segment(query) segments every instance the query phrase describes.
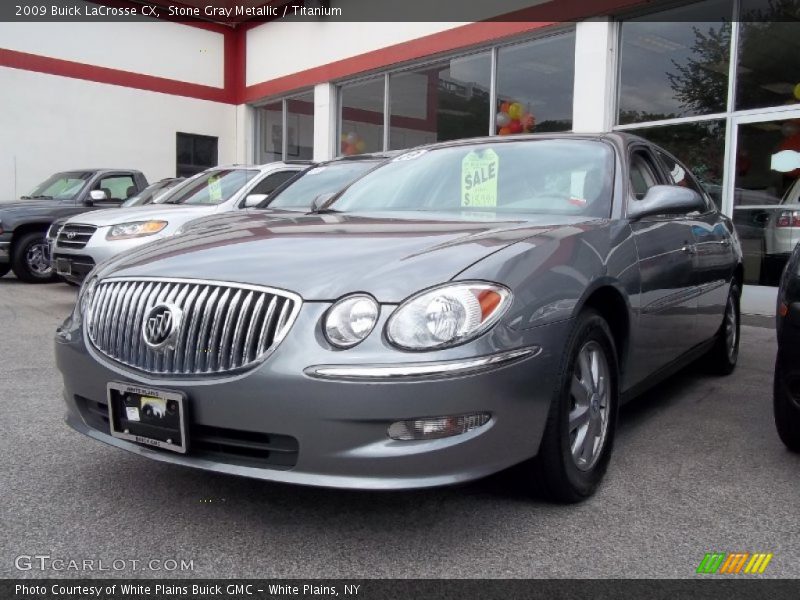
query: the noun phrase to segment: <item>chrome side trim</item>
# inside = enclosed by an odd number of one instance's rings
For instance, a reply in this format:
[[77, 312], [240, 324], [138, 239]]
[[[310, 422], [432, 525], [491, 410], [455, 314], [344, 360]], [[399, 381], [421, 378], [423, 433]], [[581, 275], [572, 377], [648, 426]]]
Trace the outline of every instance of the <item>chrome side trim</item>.
[[531, 358], [539, 355], [543, 349], [538, 346], [531, 346], [526, 348], [475, 358], [433, 362], [419, 362], [402, 364], [380, 365], [317, 365], [306, 368], [304, 372], [311, 377], [326, 379], [370, 380], [379, 379], [392, 379], [426, 377], [437, 377], [468, 374], [507, 364], [525, 358]]

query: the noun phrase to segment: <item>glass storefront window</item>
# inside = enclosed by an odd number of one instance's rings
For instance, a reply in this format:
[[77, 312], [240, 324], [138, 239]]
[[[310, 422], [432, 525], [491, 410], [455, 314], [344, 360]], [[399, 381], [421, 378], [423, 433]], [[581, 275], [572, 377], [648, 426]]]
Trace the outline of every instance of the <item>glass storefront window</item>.
[[497, 63], [497, 97], [496, 134], [509, 135], [517, 133], [567, 131], [572, 128], [572, 114], [574, 83], [575, 31], [568, 32], [516, 45], [499, 48]]
[[736, 101], [736, 110], [769, 107], [800, 103], [800, 20], [800, 3], [771, 0], [741, 0], [741, 21], [739, 31], [738, 71]]
[[[724, 112], [727, 108], [728, 77], [730, 60], [730, 0], [709, 0], [635, 19], [624, 21], [621, 26], [620, 55], [620, 76], [618, 106], [618, 124], [626, 124]], [[701, 21], [718, 14], [722, 18], [716, 22]], [[721, 21], [727, 15], [726, 22]]]
[[743, 124], [738, 127], [734, 199], [734, 223], [741, 241], [745, 260], [745, 283], [776, 286], [788, 256], [800, 239], [800, 118], [794, 119]]
[[384, 120], [384, 97], [385, 79], [381, 77], [372, 80], [347, 84], [340, 87], [340, 108], [341, 112], [339, 125], [340, 143], [338, 151], [339, 155], [351, 155], [383, 150]]
[[309, 160], [313, 159], [314, 135], [314, 98], [313, 91], [305, 94], [286, 100], [287, 121], [286, 132], [287, 140], [285, 160], [296, 160], [300, 159]]
[[718, 208], [722, 208], [722, 185], [724, 169], [726, 126], [723, 120], [709, 121], [633, 129], [627, 129], [626, 132], [638, 135], [664, 148], [689, 168], [714, 201]]
[[478, 55], [456, 58], [444, 63], [410, 71], [393, 73], [389, 79], [390, 113], [390, 149], [402, 149], [433, 142], [487, 135], [489, 131], [491, 74], [491, 58], [489, 52]]
[[[312, 91], [286, 99], [273, 102], [257, 108], [260, 131], [256, 162], [262, 164], [275, 161], [304, 159], [309, 160], [313, 158], [314, 96]], [[286, 118], [286, 131], [284, 131], [284, 111]]]
[[259, 155], [257, 160], [260, 164], [281, 160], [283, 156], [283, 131], [282, 102], [274, 102], [258, 108], [261, 128], [260, 133]]

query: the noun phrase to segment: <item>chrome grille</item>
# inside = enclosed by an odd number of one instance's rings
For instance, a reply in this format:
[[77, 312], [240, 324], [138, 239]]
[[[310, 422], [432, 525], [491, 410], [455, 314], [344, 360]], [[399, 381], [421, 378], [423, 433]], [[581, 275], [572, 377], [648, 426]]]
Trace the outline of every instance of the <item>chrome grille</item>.
[[73, 249], [81, 249], [85, 247], [97, 228], [91, 225], [77, 224], [65, 224], [58, 232], [56, 242], [57, 247]]
[[[276, 289], [240, 284], [183, 279], [156, 279], [110, 278], [97, 283], [86, 318], [86, 331], [94, 347], [109, 358], [136, 369], [150, 373], [168, 375], [194, 375], [226, 373], [252, 366], [267, 356], [286, 335], [300, 309], [301, 299], [296, 294]], [[143, 328], [150, 308], [163, 303], [175, 306], [183, 313], [172, 345], [155, 351], [144, 342]]]

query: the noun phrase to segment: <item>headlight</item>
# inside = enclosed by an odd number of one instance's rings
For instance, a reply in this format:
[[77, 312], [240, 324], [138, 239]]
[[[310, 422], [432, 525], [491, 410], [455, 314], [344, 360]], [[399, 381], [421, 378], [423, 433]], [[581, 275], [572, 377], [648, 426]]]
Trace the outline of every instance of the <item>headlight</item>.
[[478, 282], [465, 282], [447, 285], [415, 295], [403, 302], [389, 319], [386, 330], [388, 341], [401, 348], [411, 350], [430, 350], [460, 344], [481, 335], [495, 324], [510, 306], [512, 298], [511, 291], [501, 285]]
[[348, 348], [354, 346], [364, 340], [370, 333], [374, 327], [378, 317], [379, 311], [378, 303], [370, 296], [363, 294], [356, 294], [341, 299], [330, 308], [323, 319], [323, 329], [326, 337], [331, 344], [340, 348]]
[[152, 235], [161, 231], [167, 226], [168, 222], [157, 220], [132, 222], [115, 225], [112, 227], [106, 236], [108, 240], [121, 240]]
[[98, 279], [96, 276], [90, 276], [83, 284], [79, 292], [78, 299], [78, 305], [81, 315], [85, 315], [91, 305]]

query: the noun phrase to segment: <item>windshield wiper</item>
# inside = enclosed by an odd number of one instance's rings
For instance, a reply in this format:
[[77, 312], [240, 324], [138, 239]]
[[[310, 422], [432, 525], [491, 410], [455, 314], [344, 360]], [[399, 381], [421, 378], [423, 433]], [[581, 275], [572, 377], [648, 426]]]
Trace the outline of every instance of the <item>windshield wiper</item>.
[[22, 195], [24, 196], [20, 196], [20, 199], [32, 199], [31, 196], [27, 195]]
[[35, 195], [29, 198], [33, 199], [53, 199], [53, 197], [49, 195]]
[[323, 207], [316, 210], [309, 211], [307, 214], [327, 214], [342, 213], [343, 211], [328, 207]]

